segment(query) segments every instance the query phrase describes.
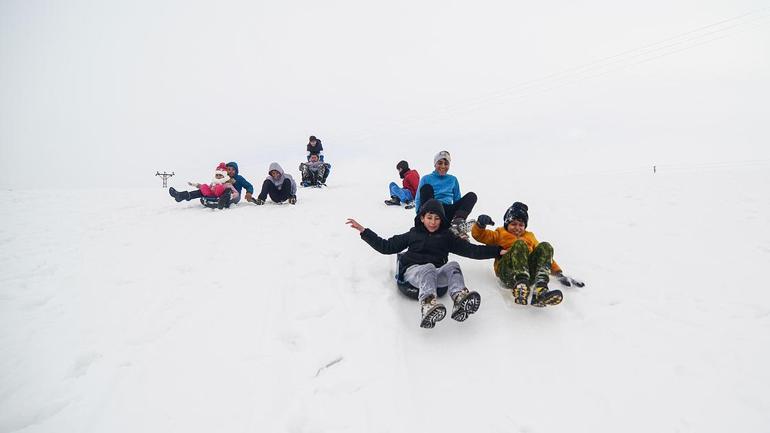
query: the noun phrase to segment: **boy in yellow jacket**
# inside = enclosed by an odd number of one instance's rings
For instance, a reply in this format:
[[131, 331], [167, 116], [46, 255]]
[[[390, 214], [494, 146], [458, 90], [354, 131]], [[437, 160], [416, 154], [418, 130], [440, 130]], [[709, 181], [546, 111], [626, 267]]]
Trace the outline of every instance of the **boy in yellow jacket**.
[[533, 233], [525, 230], [528, 224], [528, 206], [520, 202], [515, 202], [505, 213], [503, 226], [493, 231], [485, 229], [486, 225], [495, 225], [488, 215], [480, 215], [471, 229], [472, 237], [483, 244], [496, 245], [509, 250], [505, 255], [495, 259], [494, 270], [505, 286], [512, 289], [515, 302], [522, 305], [527, 305], [530, 293], [532, 293], [531, 305], [539, 307], [559, 304], [563, 298], [561, 290], [548, 290], [549, 273], [561, 274], [561, 269], [553, 259], [553, 248], [548, 242], [538, 242]]

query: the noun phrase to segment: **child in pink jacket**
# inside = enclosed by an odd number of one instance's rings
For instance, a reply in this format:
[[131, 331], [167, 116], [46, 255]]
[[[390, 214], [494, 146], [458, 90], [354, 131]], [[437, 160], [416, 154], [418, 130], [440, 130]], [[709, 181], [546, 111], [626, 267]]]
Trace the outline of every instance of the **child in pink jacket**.
[[[197, 187], [200, 191], [203, 197], [212, 198], [219, 198], [218, 203], [218, 207], [229, 207], [230, 203], [240, 195], [233, 186], [234, 180], [228, 176], [226, 167], [224, 161], [216, 167], [215, 175], [210, 184], [201, 184], [189, 182], [190, 185]], [[201, 199], [202, 203], [205, 200]]]

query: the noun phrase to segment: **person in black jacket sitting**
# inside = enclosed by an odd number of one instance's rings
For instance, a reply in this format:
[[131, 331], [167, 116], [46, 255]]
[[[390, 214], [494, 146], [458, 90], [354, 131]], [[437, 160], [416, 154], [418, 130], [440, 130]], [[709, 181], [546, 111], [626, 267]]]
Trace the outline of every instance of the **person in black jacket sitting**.
[[423, 203], [415, 219], [415, 224], [408, 232], [394, 236], [386, 240], [380, 237], [370, 229], [365, 228], [354, 219], [350, 218], [345, 222], [360, 232], [361, 238], [377, 251], [383, 254], [395, 254], [407, 249], [406, 253], [401, 256], [399, 274], [403, 274], [405, 281], [418, 288], [422, 315], [421, 328], [431, 328], [446, 316], [446, 308], [436, 300], [436, 291], [438, 286], [448, 286], [448, 291], [454, 303], [452, 318], [460, 322], [477, 311], [480, 305], [480, 295], [476, 292], [467, 290], [459, 263], [447, 260], [449, 252], [475, 259], [486, 259], [498, 257], [508, 252], [497, 246], [485, 246], [475, 245], [460, 239], [450, 233], [448, 229], [449, 224], [446, 218], [442, 204], [433, 198]]
[[311, 155], [318, 155], [321, 162], [324, 162], [323, 147], [321, 140], [314, 136], [310, 136], [308, 141], [307, 148], [307, 160], [310, 161]]

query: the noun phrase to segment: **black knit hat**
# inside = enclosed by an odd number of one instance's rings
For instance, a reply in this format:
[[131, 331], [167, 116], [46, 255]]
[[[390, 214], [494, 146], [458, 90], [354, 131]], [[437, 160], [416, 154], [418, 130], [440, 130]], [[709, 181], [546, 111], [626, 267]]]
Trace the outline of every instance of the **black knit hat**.
[[441, 222], [441, 228], [448, 227], [448, 222], [444, 210], [443, 205], [438, 200], [434, 199], [429, 199], [420, 206], [418, 214], [415, 218], [415, 226], [419, 227], [422, 226], [421, 217], [428, 213], [433, 213], [439, 215]]
[[506, 211], [503, 219], [504, 223], [503, 227], [507, 227], [509, 223], [513, 220], [518, 220], [524, 223], [526, 229], [528, 222], [528, 207], [526, 204], [519, 202], [514, 202]]

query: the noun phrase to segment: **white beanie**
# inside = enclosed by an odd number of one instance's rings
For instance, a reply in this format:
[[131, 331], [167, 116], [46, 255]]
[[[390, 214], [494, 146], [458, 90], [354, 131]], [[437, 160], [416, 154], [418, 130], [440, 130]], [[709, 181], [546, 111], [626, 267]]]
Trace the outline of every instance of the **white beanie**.
[[448, 163], [449, 161], [451, 164], [451, 157], [449, 152], [444, 150], [445, 151], [441, 151], [434, 156], [434, 167], [440, 159], [446, 159]]

